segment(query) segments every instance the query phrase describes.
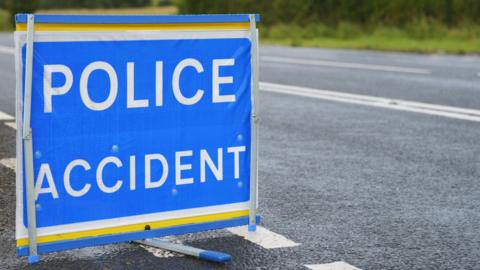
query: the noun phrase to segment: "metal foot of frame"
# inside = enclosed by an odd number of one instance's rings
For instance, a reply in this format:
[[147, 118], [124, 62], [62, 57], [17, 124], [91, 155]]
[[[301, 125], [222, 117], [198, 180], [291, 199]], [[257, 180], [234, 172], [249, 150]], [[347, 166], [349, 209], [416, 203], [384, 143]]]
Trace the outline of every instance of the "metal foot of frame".
[[40, 258], [40, 256], [38, 255], [32, 255], [28, 256], [28, 264], [34, 264], [39, 262]]
[[248, 231], [251, 232], [255, 232], [256, 230], [256, 224], [249, 224], [248, 227]]
[[163, 249], [195, 257], [204, 260], [220, 263], [225, 263], [231, 261], [231, 255], [224, 253], [215, 251], [205, 250], [189, 246], [178, 244], [173, 243], [157, 239], [147, 239], [143, 240], [133, 241], [136, 243], [144, 245]]

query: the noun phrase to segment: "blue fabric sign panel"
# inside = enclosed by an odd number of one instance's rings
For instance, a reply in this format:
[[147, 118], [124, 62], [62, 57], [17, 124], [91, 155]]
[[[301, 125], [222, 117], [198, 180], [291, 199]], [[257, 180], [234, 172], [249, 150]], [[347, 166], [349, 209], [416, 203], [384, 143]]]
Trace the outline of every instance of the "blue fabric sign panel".
[[[251, 89], [250, 40], [246, 38], [215, 38], [209, 39], [70, 41], [35, 42], [34, 47], [31, 124], [33, 133], [34, 171], [35, 188], [37, 192], [37, 227], [44, 227], [151, 214], [244, 202], [249, 201]], [[23, 223], [27, 226], [26, 205], [24, 197]], [[25, 45], [22, 49], [23, 68], [25, 61]]]

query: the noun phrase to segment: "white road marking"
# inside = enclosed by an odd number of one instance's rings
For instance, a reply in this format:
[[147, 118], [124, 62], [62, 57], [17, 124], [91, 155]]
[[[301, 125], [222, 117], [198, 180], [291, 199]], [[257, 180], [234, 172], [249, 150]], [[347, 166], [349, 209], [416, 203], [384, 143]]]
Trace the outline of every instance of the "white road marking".
[[0, 159], [0, 164], [4, 166], [13, 170], [15, 170], [16, 166], [16, 158], [4, 158]]
[[154, 256], [160, 258], [179, 257], [185, 256], [184, 255], [179, 253], [173, 252], [167, 250], [161, 249], [154, 247], [142, 245], [138, 245], [143, 248]]
[[278, 57], [272, 56], [260, 56], [261, 61], [278, 63], [289, 64], [311, 65], [314, 66], [322, 66], [342, 68], [358, 69], [379, 71], [394, 72], [406, 73], [419, 74], [431, 74], [431, 71], [427, 69], [407, 67], [391, 66], [384, 65], [366, 64], [344, 62], [317, 60], [306, 59], [296, 58]]
[[282, 235], [272, 232], [267, 229], [257, 225], [257, 231], [253, 232], [247, 232], [247, 226], [241, 226], [237, 227], [228, 228], [227, 230], [232, 233], [239, 236], [243, 237], [247, 240], [259, 245], [266, 249], [281, 248], [288, 247], [292, 247], [300, 245], [300, 244], [288, 239]]
[[[138, 245], [143, 248], [149, 252], [156, 257], [161, 258], [178, 257], [182, 257], [185, 255], [183, 254], [166, 250], [154, 247], [143, 245]], [[164, 237], [161, 239], [166, 240], [174, 243], [181, 244], [182, 244], [182, 242], [174, 237], [175, 236], [167, 236], [169, 237]]]
[[0, 112], [0, 121], [11, 120], [15, 120], [14, 116], [11, 115], [3, 112], [1, 110]]
[[16, 124], [14, 120], [15, 120], [14, 116], [11, 115], [4, 112], [0, 111], [0, 121], [5, 121], [4, 124], [9, 127], [15, 129], [16, 129]]
[[11, 128], [16, 130], [17, 129], [16, 124], [17, 123], [13, 121], [11, 122], [4, 122], [5, 125]]
[[308, 268], [312, 270], [361, 270], [361, 269], [351, 265], [342, 261], [338, 261], [336, 262], [324, 264], [306, 265], [304, 265]]
[[471, 121], [480, 122], [480, 110], [469, 109], [456, 107], [432, 104], [385, 98], [362, 95], [342, 93], [334, 91], [309, 88], [270, 83], [262, 82], [260, 84], [260, 90], [277, 93], [300, 96], [318, 99], [357, 104], [390, 109], [413, 112], [458, 119]]
[[10, 54], [13, 55], [14, 53], [14, 48], [9, 46], [1, 46], [0, 44], [0, 53]]
[[[119, 244], [111, 245], [100, 246], [86, 247], [80, 249], [76, 249], [68, 250], [62, 252], [56, 253], [53, 255], [55, 259], [61, 259], [65, 258], [71, 260], [99, 259], [99, 257], [111, 255], [115, 254], [119, 254], [129, 246], [129, 244], [123, 243]], [[106, 269], [108, 268], [103, 268]]]

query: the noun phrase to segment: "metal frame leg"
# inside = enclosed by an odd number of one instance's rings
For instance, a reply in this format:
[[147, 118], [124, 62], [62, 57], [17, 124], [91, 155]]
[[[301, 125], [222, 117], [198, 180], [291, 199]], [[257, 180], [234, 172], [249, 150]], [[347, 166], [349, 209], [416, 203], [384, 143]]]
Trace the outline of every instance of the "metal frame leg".
[[220, 252], [208, 250], [205, 250], [189, 246], [178, 244], [173, 243], [166, 241], [158, 239], [146, 239], [142, 240], [134, 241], [135, 243], [167, 250], [195, 257], [204, 260], [220, 263], [225, 263], [231, 261], [231, 256], [228, 254]]
[[33, 161], [33, 154], [32, 131], [30, 126], [31, 106], [32, 78], [33, 53], [34, 35], [34, 14], [28, 14], [27, 19], [26, 61], [25, 68], [25, 76], [24, 87], [25, 91], [24, 98], [23, 127], [23, 141], [25, 166], [26, 188], [26, 195], [28, 226], [29, 253], [28, 262], [30, 265], [39, 261], [39, 256], [37, 252], [37, 234], [36, 217], [35, 194], [34, 182]]
[[250, 191], [249, 214], [249, 220], [248, 231], [256, 231], [256, 222], [257, 200], [257, 186], [258, 170], [257, 166], [258, 160], [257, 158], [258, 154], [257, 150], [258, 146], [258, 119], [259, 121], [258, 112], [258, 99], [257, 92], [258, 94], [259, 83], [258, 40], [255, 17], [254, 13], [249, 15], [250, 29], [249, 27], [251, 42], [251, 66], [252, 70], [251, 83], [252, 102], [251, 121], [251, 140], [250, 163]]

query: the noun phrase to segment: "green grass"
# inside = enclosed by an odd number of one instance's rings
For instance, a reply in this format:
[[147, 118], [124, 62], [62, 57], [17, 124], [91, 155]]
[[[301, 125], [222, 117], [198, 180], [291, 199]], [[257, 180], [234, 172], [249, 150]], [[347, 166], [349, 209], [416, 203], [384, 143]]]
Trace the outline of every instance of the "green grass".
[[[303, 26], [291, 25], [278, 25], [267, 27], [260, 26], [261, 42], [265, 44], [275, 44], [293, 46], [361, 49], [431, 53], [452, 53], [457, 54], [480, 53], [480, 26], [469, 22], [453, 28], [449, 28], [435, 21], [418, 20], [401, 28], [378, 25], [372, 26], [361, 26], [349, 23], [341, 23], [335, 27], [331, 27], [320, 24], [311, 24]], [[96, 9], [46, 10], [38, 11], [42, 13], [93, 13], [108, 14], [112, 13], [129, 14], [173, 14], [177, 12], [176, 8], [172, 6], [165, 7], [150, 7], [134, 9]], [[0, 31], [11, 31], [13, 27], [10, 22], [11, 18], [6, 11], [0, 9]]]
[[362, 49], [430, 53], [452, 53], [457, 54], [480, 53], [480, 25], [468, 24], [453, 28], [448, 28], [442, 25], [432, 22], [425, 22], [421, 21], [408, 25], [403, 28], [399, 28], [382, 26], [375, 26], [361, 27], [357, 25], [342, 23], [335, 27], [329, 27], [319, 24], [315, 24], [303, 26], [279, 25], [260, 29], [262, 43], [274, 44], [294, 46], [315, 47], [340, 48]]
[[132, 8], [102, 9], [104, 8], [92, 9], [83, 8], [61, 9], [53, 9], [39, 10], [35, 13], [44, 14], [102, 14], [100, 15], [109, 14], [118, 14], [122, 15], [131, 14], [149, 15], [154, 14], [154, 15], [163, 14], [177, 14], [177, 7], [169, 5], [171, 6], [152, 6]]

